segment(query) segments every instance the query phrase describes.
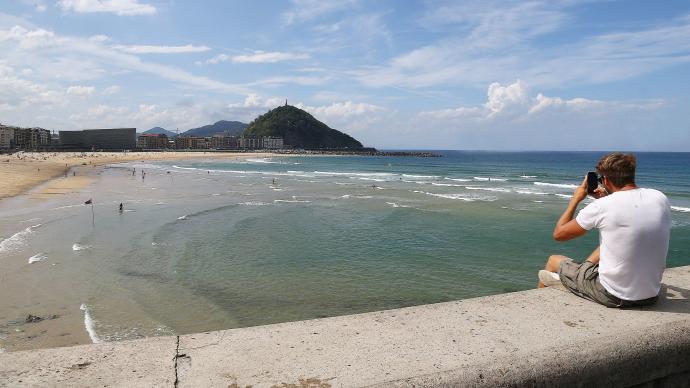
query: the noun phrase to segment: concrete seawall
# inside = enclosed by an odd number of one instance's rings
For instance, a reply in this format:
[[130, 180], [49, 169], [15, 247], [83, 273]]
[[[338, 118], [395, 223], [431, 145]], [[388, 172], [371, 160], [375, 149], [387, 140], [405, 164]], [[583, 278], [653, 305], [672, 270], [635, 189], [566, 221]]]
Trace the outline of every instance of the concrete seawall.
[[690, 266], [669, 269], [665, 272], [660, 300], [655, 306], [623, 310], [606, 308], [555, 289], [532, 290], [472, 299], [362, 314], [205, 333], [91, 345], [0, 354], [0, 386], [57, 386], [286, 387], [416, 386], [433, 387], [470, 386], [688, 386], [690, 379]]

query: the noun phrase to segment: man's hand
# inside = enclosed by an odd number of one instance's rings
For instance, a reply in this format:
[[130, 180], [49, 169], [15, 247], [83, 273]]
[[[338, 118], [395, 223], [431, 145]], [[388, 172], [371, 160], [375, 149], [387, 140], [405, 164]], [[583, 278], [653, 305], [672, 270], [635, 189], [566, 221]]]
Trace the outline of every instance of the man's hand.
[[598, 199], [606, 196], [609, 194], [607, 190], [602, 186], [601, 185], [596, 189], [595, 189], [594, 193], [590, 194], [596, 199]]

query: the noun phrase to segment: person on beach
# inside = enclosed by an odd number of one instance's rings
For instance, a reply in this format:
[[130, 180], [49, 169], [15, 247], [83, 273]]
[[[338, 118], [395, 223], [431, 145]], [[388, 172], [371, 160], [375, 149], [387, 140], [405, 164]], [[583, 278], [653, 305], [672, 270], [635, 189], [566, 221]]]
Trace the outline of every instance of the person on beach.
[[601, 157], [596, 168], [599, 178], [599, 186], [594, 192], [595, 200], [584, 208], [573, 218], [578, 204], [587, 197], [587, 179], [576, 189], [566, 209], [558, 221], [553, 232], [553, 238], [558, 241], [565, 241], [581, 237], [594, 227], [599, 230], [599, 245], [585, 261], [580, 264], [563, 255], [553, 255], [548, 258], [544, 271], [540, 271], [539, 287], [544, 287], [544, 282], [557, 284], [557, 278], [566, 289], [583, 298], [611, 307], [628, 307], [648, 305], [656, 302], [659, 293], [668, 250], [671, 225], [670, 207], [667, 197], [658, 190], [638, 187], [635, 183], [636, 158], [633, 154], [613, 153]]

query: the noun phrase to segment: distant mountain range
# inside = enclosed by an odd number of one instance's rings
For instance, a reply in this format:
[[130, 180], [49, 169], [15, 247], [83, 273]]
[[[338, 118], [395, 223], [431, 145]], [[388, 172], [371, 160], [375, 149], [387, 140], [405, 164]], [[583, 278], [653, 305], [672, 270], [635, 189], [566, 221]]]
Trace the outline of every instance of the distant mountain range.
[[160, 127], [154, 127], [142, 133], [145, 134], [164, 134], [169, 137], [175, 137], [177, 134], [174, 132], [165, 129]]
[[[188, 130], [179, 134], [179, 136], [198, 136], [202, 137], [211, 136], [218, 134], [224, 134], [230, 136], [241, 136], [248, 124], [236, 121], [228, 121], [222, 120], [213, 124], [191, 129]], [[154, 127], [142, 133], [145, 134], [164, 134], [171, 138], [178, 136], [175, 132], [170, 131], [160, 127]]]
[[218, 134], [224, 134], [230, 136], [241, 136], [248, 124], [242, 122], [221, 120], [213, 124], [190, 129], [179, 135], [185, 136], [212, 136]]
[[306, 111], [293, 106], [285, 105], [271, 110], [252, 121], [244, 132], [244, 136], [265, 136], [282, 137], [285, 144], [295, 148], [314, 149], [342, 149], [359, 150], [363, 148], [360, 142], [347, 134], [331, 128], [318, 120]]

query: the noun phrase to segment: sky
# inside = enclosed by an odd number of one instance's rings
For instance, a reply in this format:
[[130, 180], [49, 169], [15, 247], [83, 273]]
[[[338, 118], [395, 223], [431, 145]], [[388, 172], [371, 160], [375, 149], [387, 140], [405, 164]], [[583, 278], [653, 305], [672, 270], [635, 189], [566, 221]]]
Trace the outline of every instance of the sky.
[[286, 101], [305, 110], [332, 127], [350, 134], [367, 146], [388, 149], [558, 150], [690, 151], [690, 1], [639, 1], [531, 0], [526, 1], [298, 0], [271, 1], [189, 0], [3, 0], [0, 4], [0, 123], [60, 130], [135, 126], [140, 133], [155, 126], [181, 131], [222, 120], [249, 121]]

